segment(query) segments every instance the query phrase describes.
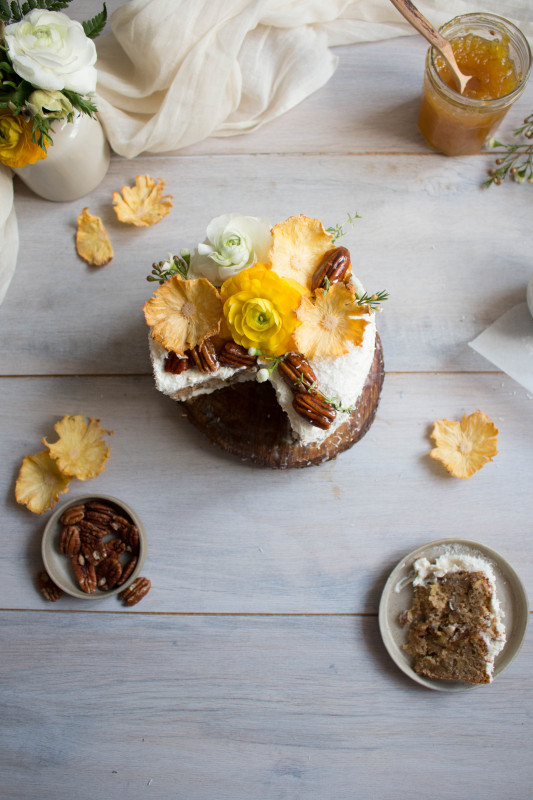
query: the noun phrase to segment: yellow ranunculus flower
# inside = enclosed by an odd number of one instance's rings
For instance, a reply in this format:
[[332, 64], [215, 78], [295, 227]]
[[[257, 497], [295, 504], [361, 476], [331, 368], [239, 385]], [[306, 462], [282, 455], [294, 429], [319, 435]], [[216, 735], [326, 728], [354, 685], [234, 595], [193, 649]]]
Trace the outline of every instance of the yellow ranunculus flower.
[[298, 323], [295, 312], [301, 301], [302, 295], [306, 294], [306, 289], [294, 280], [284, 279], [259, 263], [224, 281], [220, 291], [224, 304], [223, 311], [232, 336], [235, 342], [247, 348], [254, 347], [264, 353], [274, 356], [282, 355], [290, 349], [292, 335]]
[[32, 140], [32, 123], [20, 116], [14, 117], [9, 110], [0, 110], [0, 162], [8, 166], [17, 168], [26, 166], [46, 157], [46, 152]]

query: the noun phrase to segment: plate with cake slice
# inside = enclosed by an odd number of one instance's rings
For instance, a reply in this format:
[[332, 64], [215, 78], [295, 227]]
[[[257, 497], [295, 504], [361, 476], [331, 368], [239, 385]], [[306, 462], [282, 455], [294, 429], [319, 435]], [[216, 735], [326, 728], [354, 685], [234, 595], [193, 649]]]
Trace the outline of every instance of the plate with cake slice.
[[459, 692], [489, 684], [509, 665], [520, 649], [527, 627], [529, 615], [528, 600], [523, 584], [514, 569], [500, 554], [483, 544], [461, 539], [443, 539], [426, 544], [406, 556], [393, 570], [384, 587], [379, 608], [379, 626], [385, 646], [398, 667], [413, 680], [431, 689], [450, 692]]
[[192, 253], [185, 251], [154, 264], [150, 279], [161, 284], [143, 308], [149, 331], [149, 347], [156, 388], [177, 402], [191, 423], [223, 450], [245, 461], [278, 469], [317, 465], [334, 457], [357, 442], [369, 429], [375, 417], [384, 376], [383, 349], [376, 328], [376, 314], [388, 294], [382, 290], [369, 295], [353, 272], [350, 251], [336, 243], [343, 226], [325, 229], [321, 221], [297, 214], [271, 228], [265, 220], [236, 214], [225, 214], [210, 221], [205, 238]]

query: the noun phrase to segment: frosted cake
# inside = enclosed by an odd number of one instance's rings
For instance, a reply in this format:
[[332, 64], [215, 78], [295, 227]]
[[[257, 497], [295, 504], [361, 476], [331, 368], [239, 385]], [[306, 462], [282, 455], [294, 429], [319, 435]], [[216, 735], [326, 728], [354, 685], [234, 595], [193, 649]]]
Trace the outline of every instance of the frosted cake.
[[[386, 292], [368, 295], [358, 279], [353, 275], [349, 250], [336, 244], [335, 231], [325, 230], [321, 221], [297, 215], [273, 227], [258, 219], [230, 213], [214, 219], [208, 226], [206, 238], [191, 256], [187, 251], [154, 265], [152, 276], [161, 285], [143, 308], [149, 331], [150, 354], [157, 389], [190, 409], [198, 398], [209, 411], [211, 401], [204, 396], [232, 387], [253, 382], [270, 385], [277, 403], [286, 416], [287, 428], [283, 435], [288, 447], [320, 449], [337, 434], [342, 438], [348, 421], [358, 415], [358, 405], [376, 357], [377, 338], [375, 317]], [[236, 393], [228, 394], [228, 403], [235, 403]], [[216, 400], [217, 416], [221, 408], [219, 396]]]
[[430, 678], [465, 681], [474, 684], [491, 683], [494, 672], [494, 661], [505, 645], [506, 637], [502, 610], [497, 597], [495, 575], [491, 564], [484, 558], [449, 551], [440, 556], [431, 564], [425, 557], [414, 562], [415, 576], [413, 582], [415, 594], [412, 608], [402, 614], [401, 623], [409, 627], [408, 640], [404, 648], [414, 659], [413, 667], [416, 672]]

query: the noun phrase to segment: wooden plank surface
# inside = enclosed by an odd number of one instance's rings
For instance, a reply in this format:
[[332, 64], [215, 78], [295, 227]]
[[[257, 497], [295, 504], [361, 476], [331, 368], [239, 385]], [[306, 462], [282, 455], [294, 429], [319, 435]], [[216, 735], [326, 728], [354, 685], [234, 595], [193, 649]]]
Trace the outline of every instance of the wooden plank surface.
[[[112, 429], [111, 456], [104, 474], [87, 482], [72, 481], [71, 495], [94, 491], [118, 497], [136, 508], [148, 531], [148, 557], [142, 573], [151, 578], [154, 588], [141, 606], [153, 611], [228, 612], [375, 612], [386, 576], [401, 557], [426, 542], [445, 537], [467, 538], [492, 546], [512, 562], [533, 594], [533, 561], [530, 544], [531, 528], [523, 502], [531, 493], [532, 399], [511, 380], [488, 374], [421, 375], [388, 373], [376, 419], [365, 439], [333, 461], [316, 468], [283, 472], [245, 465], [214, 447], [180, 415], [179, 405], [154, 391], [150, 377], [3, 379], [1, 408], [4, 451], [0, 472], [8, 492], [3, 511], [4, 544], [0, 558], [6, 576], [0, 584], [0, 608], [47, 608], [35, 590], [32, 577], [40, 567], [40, 537], [45, 520], [13, 502], [14, 481], [22, 456], [39, 450], [43, 434], [54, 442], [53, 423], [68, 412], [100, 417], [104, 427]], [[456, 480], [429, 457], [431, 423], [438, 418], [459, 418], [479, 407], [491, 416], [500, 430], [498, 457], [469, 481]], [[62, 599], [61, 608], [84, 609], [83, 601]], [[105, 610], [121, 610], [115, 597], [101, 601]]]
[[530, 740], [525, 731], [532, 714], [531, 639], [520, 656], [493, 685], [457, 695], [445, 695], [414, 685], [397, 669], [382, 646], [375, 617], [201, 617], [97, 614], [25, 613], [1, 614], [5, 642], [2, 686], [4, 702], [0, 734], [4, 797], [15, 800], [32, 797], [89, 800], [94, 797], [196, 800], [289, 800], [412, 798], [522, 800], [529, 796]]
[[[466, 345], [506, 310], [525, 300], [525, 287], [533, 269], [523, 245], [529, 236], [533, 197], [515, 184], [481, 190], [485, 174], [482, 159], [446, 159], [438, 157], [355, 156], [241, 156], [137, 159], [133, 162], [114, 161], [104, 182], [90, 196], [77, 203], [46, 204], [18, 185], [16, 203], [22, 242], [18, 267], [0, 316], [0, 330], [14, 345], [0, 351], [0, 375], [150, 373], [142, 306], [155, 287], [144, 280], [153, 262], [183, 247], [193, 248], [204, 236], [209, 219], [230, 209], [251, 213], [277, 222], [298, 211], [323, 219], [327, 226], [345, 220], [347, 212], [358, 212], [362, 217], [343, 239], [353, 255], [354, 270], [369, 290], [387, 289], [391, 296], [379, 321], [388, 371], [495, 371], [494, 366]], [[117, 221], [111, 206], [111, 193], [143, 172], [164, 177], [176, 203], [171, 215], [150, 229], [134, 229]], [[90, 268], [76, 256], [74, 244], [76, 217], [84, 205], [102, 217], [110, 232], [115, 249], [114, 261], [101, 269]], [[51, 244], [43, 248], [42, 239], [49, 228], [54, 231]]]

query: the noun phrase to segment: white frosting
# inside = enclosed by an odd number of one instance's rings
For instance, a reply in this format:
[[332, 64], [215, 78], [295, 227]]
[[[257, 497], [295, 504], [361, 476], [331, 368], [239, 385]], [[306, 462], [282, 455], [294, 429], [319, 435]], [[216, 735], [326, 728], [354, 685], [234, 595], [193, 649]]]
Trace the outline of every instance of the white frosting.
[[487, 647], [486, 672], [492, 678], [495, 657], [501, 652], [506, 642], [506, 634], [503, 622], [504, 614], [496, 594], [496, 578], [491, 562], [481, 557], [449, 549], [431, 563], [427, 558], [417, 559], [414, 563], [415, 578], [411, 581], [414, 587], [425, 585], [447, 574], [464, 570], [471, 572], [480, 572], [488, 579], [492, 592], [490, 606], [494, 618], [488, 622], [486, 630], [479, 632]]
[[[373, 313], [365, 330], [362, 344], [358, 348], [351, 345], [348, 353], [339, 357], [308, 360], [316, 376], [319, 391], [329, 400], [333, 400], [345, 408], [355, 405], [362, 391], [374, 357], [376, 330], [375, 319]], [[276, 369], [269, 378], [275, 390], [279, 404], [288, 416], [294, 434], [303, 445], [308, 445], [320, 443], [331, 436], [348, 418], [348, 412], [338, 411], [335, 419], [327, 430], [323, 430], [310, 424], [293, 409], [292, 402], [294, 395]]]
[[[373, 312], [364, 331], [362, 344], [358, 347], [351, 345], [348, 353], [339, 357], [310, 360], [311, 366], [317, 377], [318, 388], [325, 397], [347, 408], [355, 405], [362, 391], [374, 357], [376, 332], [375, 317]], [[163, 393], [177, 400], [187, 400], [199, 395], [210, 393], [230, 384], [255, 379], [257, 370], [222, 366], [214, 373], [203, 373], [195, 368], [189, 369], [178, 375], [165, 371], [164, 366], [167, 354], [166, 349], [149, 335], [150, 352], [156, 388]], [[289, 419], [295, 438], [304, 445], [317, 444], [328, 438], [348, 419], [349, 412], [337, 411], [336, 418], [326, 431], [312, 425], [294, 411], [292, 405], [293, 393], [275, 369], [269, 378], [276, 392], [277, 400]]]

